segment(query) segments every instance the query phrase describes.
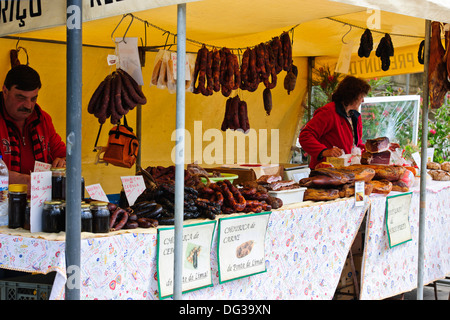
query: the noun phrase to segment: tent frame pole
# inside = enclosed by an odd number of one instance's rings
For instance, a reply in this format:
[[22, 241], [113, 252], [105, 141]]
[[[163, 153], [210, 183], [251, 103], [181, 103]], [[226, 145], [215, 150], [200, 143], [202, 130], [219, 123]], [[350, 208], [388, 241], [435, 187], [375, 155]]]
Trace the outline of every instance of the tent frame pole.
[[82, 81], [82, 0], [67, 0], [67, 17], [66, 30], [67, 34], [66, 69], [66, 142], [66, 223], [66, 269], [67, 279], [65, 287], [65, 300], [79, 300], [80, 298], [81, 224], [81, 147]]
[[426, 181], [427, 173], [426, 169], [427, 161], [428, 122], [429, 87], [428, 84], [429, 62], [430, 52], [431, 24], [431, 20], [425, 20], [425, 35], [424, 58], [424, 68], [423, 91], [422, 127], [421, 159], [420, 176], [420, 197], [419, 220], [418, 258], [417, 300], [423, 300], [423, 280], [424, 262], [425, 228], [426, 204]]
[[185, 72], [186, 50], [186, 4], [179, 4], [177, 7], [177, 75], [176, 98], [176, 131], [175, 174], [175, 212], [174, 235], [174, 277], [173, 298], [176, 300], [182, 300], [182, 264], [183, 228], [184, 204], [184, 167], [185, 157], [184, 153], [185, 137]]

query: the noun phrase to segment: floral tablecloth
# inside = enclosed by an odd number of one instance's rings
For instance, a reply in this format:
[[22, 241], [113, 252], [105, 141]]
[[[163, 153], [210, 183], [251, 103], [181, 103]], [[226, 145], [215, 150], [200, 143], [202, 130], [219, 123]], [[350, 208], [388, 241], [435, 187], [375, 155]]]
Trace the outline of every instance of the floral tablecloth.
[[[397, 246], [390, 248], [388, 240], [385, 219], [386, 197], [380, 196], [371, 196], [371, 209], [367, 218], [364, 259], [361, 275], [361, 284], [360, 299], [364, 300], [371, 299], [382, 299], [413, 290], [417, 287], [418, 253], [420, 197], [419, 187], [415, 187], [410, 191], [413, 191], [409, 219], [412, 240]], [[450, 274], [450, 182], [446, 182], [427, 180], [425, 219], [424, 265], [423, 282], [425, 284], [441, 279]]]
[[[338, 201], [317, 203], [307, 202], [286, 206], [272, 212], [267, 230], [265, 247], [267, 272], [220, 284], [218, 279], [217, 252], [217, 233], [215, 234], [211, 253], [213, 286], [185, 293], [182, 299], [332, 299], [337, 285], [349, 250], [364, 217], [367, 207], [355, 207], [353, 198]], [[156, 268], [156, 233], [140, 233], [136, 232], [100, 237], [82, 239], [81, 248], [81, 299], [158, 299], [158, 290]], [[63, 299], [66, 280], [64, 242], [60, 240], [51, 240], [9, 233], [3, 226], [0, 230], [0, 267], [10, 269], [32, 272], [47, 273], [54, 270], [57, 272], [50, 299]]]

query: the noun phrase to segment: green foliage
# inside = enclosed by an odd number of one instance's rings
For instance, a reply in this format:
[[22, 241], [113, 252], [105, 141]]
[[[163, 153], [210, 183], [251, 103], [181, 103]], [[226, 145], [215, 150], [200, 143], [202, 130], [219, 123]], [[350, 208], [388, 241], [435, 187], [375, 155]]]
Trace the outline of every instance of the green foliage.
[[[450, 108], [449, 97], [447, 96], [443, 105], [439, 109], [430, 111], [435, 115], [430, 115], [428, 123], [428, 134], [427, 147], [435, 147], [434, 161], [441, 163], [446, 161], [450, 161]], [[422, 135], [422, 129], [420, 125], [419, 132], [419, 139]], [[419, 142], [419, 148], [421, 145], [420, 140]]]

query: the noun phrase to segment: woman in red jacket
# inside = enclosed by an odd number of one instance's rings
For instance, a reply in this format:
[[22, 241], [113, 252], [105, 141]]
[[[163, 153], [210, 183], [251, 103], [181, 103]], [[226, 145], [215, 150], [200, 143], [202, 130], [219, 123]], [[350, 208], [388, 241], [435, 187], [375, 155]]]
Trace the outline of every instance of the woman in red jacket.
[[328, 157], [338, 157], [344, 154], [350, 154], [353, 146], [357, 146], [364, 151], [364, 145], [362, 141], [362, 123], [360, 114], [358, 110], [371, 88], [365, 80], [351, 76], [346, 76], [339, 84], [332, 96], [332, 101], [324, 106], [316, 110], [312, 118], [301, 131], [299, 137], [299, 142], [301, 146], [311, 157], [309, 168], [314, 169], [317, 164], [323, 161]]

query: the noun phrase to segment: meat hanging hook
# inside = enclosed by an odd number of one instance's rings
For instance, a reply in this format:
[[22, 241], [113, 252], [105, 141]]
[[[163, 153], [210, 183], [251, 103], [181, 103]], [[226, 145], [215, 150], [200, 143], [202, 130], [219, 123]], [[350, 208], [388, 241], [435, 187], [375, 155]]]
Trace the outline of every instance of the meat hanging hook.
[[130, 28], [132, 23], [133, 23], [134, 17], [132, 14], [124, 14], [119, 22], [111, 34], [111, 38], [114, 43], [116, 43], [116, 42], [113, 37], [115, 32], [126, 16], [131, 16], [131, 20], [122, 38], [122, 40], [117, 42], [118, 43], [122, 42], [126, 43], [125, 38]]
[[344, 41], [345, 36], [347, 36], [347, 34], [351, 32], [352, 28], [352, 26], [348, 24], [345, 24], [344, 27], [347, 25], [350, 27], [349, 30], [345, 33], [341, 39], [342, 43], [347, 44], [348, 44], [348, 43]]

